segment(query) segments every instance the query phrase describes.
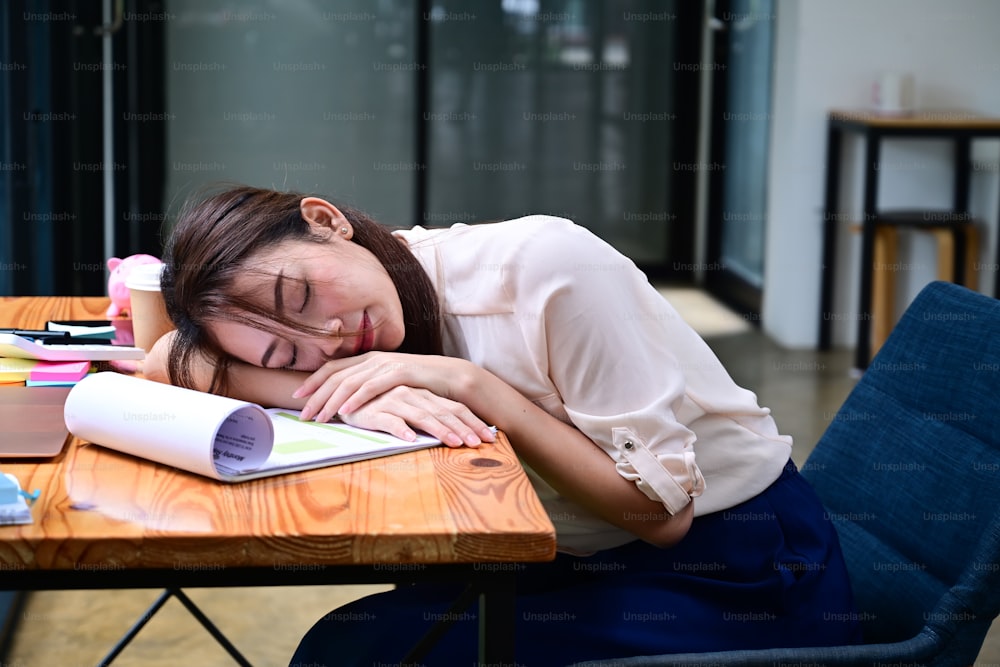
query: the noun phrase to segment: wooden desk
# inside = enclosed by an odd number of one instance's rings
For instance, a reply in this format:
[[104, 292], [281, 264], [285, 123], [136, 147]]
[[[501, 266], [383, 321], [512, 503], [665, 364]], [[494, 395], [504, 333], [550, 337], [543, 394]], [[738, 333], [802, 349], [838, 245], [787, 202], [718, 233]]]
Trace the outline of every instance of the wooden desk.
[[[497, 443], [475, 449], [439, 447], [396, 456], [231, 485], [214, 481], [72, 439], [61, 456], [48, 462], [4, 460], [3, 471], [16, 475], [25, 489], [41, 489], [40, 499], [32, 506], [33, 525], [0, 527], [0, 588], [13, 590], [284, 585], [391, 582], [448, 578], [474, 583], [481, 596], [481, 661], [488, 664], [513, 664], [513, 569], [503, 563], [551, 560], [555, 555], [555, 531], [503, 433]], [[42, 327], [47, 319], [102, 319], [108, 300], [96, 297], [0, 297], [0, 323], [6, 326]]]
[[[898, 116], [879, 115], [865, 110], [833, 110], [828, 116], [822, 269], [819, 348], [830, 349], [837, 233], [839, 192], [843, 135], [849, 131], [865, 138], [862, 232], [861, 267], [858, 304], [855, 367], [861, 369], [867, 368], [870, 356], [872, 295], [875, 221], [878, 216], [878, 175], [882, 140], [893, 138], [949, 139], [954, 145], [954, 181], [951, 213], [958, 219], [968, 219], [971, 140], [979, 138], [1000, 138], [1000, 118], [987, 117], [961, 109], [925, 110], [911, 114]], [[1000, 272], [995, 272], [995, 294], [1000, 295]], [[1000, 235], [998, 235], [995, 260], [1000, 262]]]

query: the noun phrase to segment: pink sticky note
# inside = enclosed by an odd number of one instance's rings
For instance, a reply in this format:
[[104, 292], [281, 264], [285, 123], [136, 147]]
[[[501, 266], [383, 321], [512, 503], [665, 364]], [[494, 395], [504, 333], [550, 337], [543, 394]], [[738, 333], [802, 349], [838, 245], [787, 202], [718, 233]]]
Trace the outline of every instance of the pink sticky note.
[[28, 379], [34, 381], [66, 381], [70, 382], [77, 381], [86, 376], [90, 369], [90, 361], [50, 362], [41, 361], [32, 368]]

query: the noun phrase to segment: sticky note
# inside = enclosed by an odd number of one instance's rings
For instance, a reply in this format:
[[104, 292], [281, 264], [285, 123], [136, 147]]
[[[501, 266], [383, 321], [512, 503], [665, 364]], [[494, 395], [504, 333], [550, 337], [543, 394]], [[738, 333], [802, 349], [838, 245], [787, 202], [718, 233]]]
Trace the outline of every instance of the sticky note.
[[17, 501], [19, 496], [19, 486], [6, 475], [4, 474], [0, 474], [0, 505], [13, 503]]
[[72, 362], [38, 362], [31, 370], [27, 379], [33, 381], [46, 381], [75, 382], [86, 376], [90, 369], [90, 361], [76, 361]]
[[0, 357], [0, 382], [17, 382], [26, 380], [29, 376], [33, 368], [39, 363], [37, 360], [16, 358]]

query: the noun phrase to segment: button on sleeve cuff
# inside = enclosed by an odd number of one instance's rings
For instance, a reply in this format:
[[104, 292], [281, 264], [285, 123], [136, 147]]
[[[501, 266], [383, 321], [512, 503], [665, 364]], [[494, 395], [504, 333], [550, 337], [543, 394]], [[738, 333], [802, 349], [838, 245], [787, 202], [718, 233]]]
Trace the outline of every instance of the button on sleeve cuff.
[[651, 499], [662, 503], [671, 514], [675, 514], [686, 506], [692, 498], [701, 494], [705, 485], [704, 479], [696, 464], [693, 450], [654, 455], [647, 446], [630, 428], [613, 428], [613, 441], [619, 455], [616, 469], [624, 478], [635, 482], [640, 490]]

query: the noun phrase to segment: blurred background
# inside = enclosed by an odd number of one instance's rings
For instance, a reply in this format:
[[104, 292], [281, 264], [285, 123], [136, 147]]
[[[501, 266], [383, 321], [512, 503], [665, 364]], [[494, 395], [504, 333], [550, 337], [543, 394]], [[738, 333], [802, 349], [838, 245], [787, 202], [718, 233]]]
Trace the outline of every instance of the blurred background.
[[[991, 29], [1000, 22], [1000, 3], [984, 0], [843, 0], [261, 0], [11, 0], [0, 7], [0, 294], [101, 294], [105, 291], [106, 257], [160, 252], [162, 235], [183, 201], [210, 183], [235, 182], [315, 193], [362, 208], [389, 226], [448, 226], [540, 213], [566, 216], [591, 229], [634, 260], [654, 282], [702, 289], [787, 348], [816, 348], [818, 332], [826, 117], [831, 108], [863, 109], [870, 104], [872, 83], [887, 70], [906, 73], [914, 82], [915, 106], [1000, 116], [1000, 46]], [[931, 208], [950, 201], [951, 155], [947, 142], [900, 140], [885, 149], [880, 178], [883, 204]], [[971, 170], [972, 213], [983, 220], [979, 283], [989, 292], [999, 260], [994, 256], [1000, 146], [993, 140], [974, 141]], [[858, 240], [846, 223], [840, 226], [832, 323], [834, 346], [850, 347], [854, 340]], [[919, 235], [904, 240], [898, 290], [899, 310], [934, 274], [934, 244]], [[845, 140], [846, 184], [845, 220], [860, 210], [860, 149]]]
[[[705, 3], [668, 0], [338, 0], [153, 0], [24, 1], [3, 4], [4, 134], [0, 144], [7, 166], [0, 175], [0, 264], [0, 294], [100, 294], [104, 289], [106, 256], [160, 252], [161, 234], [182, 202], [208, 183], [234, 182], [317, 193], [362, 208], [389, 226], [441, 226], [544, 213], [569, 217], [608, 240], [658, 280], [692, 284], [708, 265], [713, 278], [736, 279], [748, 312], [759, 310], [763, 265], [763, 224], [774, 10], [770, 0], [724, 0], [715, 8], [714, 31], [705, 33]], [[709, 235], [696, 231], [697, 188], [708, 186], [742, 214], [729, 225], [718, 210]], [[708, 124], [703, 93], [711, 89], [716, 110], [738, 111], [743, 121], [724, 133]], [[705, 65], [706, 34], [717, 48], [718, 65]], [[713, 130], [718, 140], [710, 156], [698, 140]]]

